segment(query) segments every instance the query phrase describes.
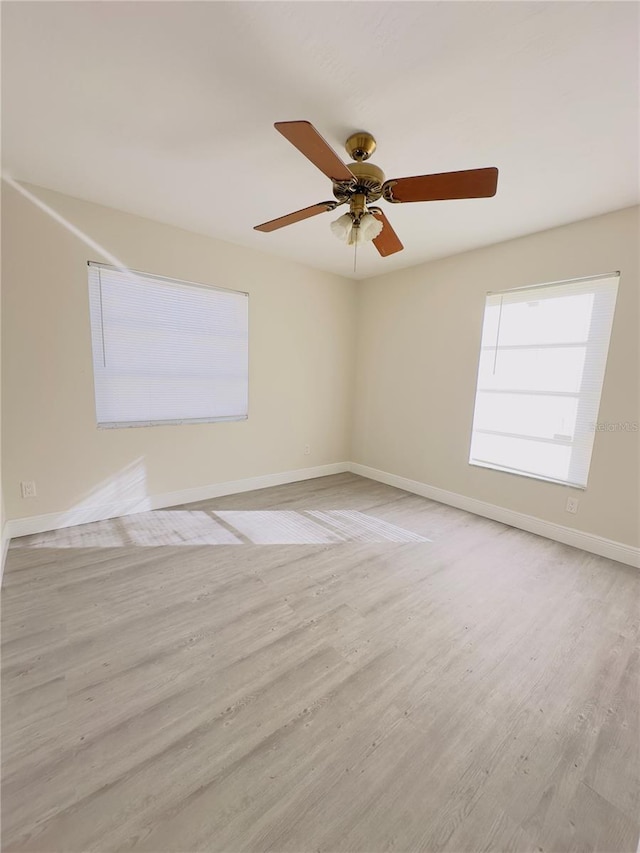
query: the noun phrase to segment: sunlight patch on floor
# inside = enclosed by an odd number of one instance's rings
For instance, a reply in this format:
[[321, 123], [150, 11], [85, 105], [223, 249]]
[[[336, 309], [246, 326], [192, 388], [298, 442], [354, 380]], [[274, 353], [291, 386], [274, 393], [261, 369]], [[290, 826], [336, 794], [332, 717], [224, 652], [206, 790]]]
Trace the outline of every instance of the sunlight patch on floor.
[[244, 535], [251, 543], [264, 545], [275, 544], [324, 544], [337, 543], [345, 540], [336, 532], [324, 527], [302, 513], [297, 511], [216, 511], [214, 515], [222, 519]]
[[336, 528], [347, 540], [370, 541], [418, 542], [432, 541], [424, 537], [373, 517], [354, 510], [338, 510], [320, 511], [310, 510], [308, 514]]
[[11, 548], [104, 548], [255, 544], [260, 545], [298, 544], [302, 545], [335, 544], [350, 542], [429, 542], [427, 538], [361, 512], [353, 510], [314, 510], [304, 511], [282, 510], [248, 511], [222, 510], [209, 512], [202, 510], [191, 511], [186, 510], [159, 510], [69, 527], [14, 539], [11, 543]]
[[149, 514], [131, 516], [126, 519], [126, 534], [132, 540], [131, 544], [150, 547], [154, 546], [187, 544], [192, 545], [218, 545], [241, 544], [241, 539], [205, 512], [201, 511], [164, 511], [160, 510]]

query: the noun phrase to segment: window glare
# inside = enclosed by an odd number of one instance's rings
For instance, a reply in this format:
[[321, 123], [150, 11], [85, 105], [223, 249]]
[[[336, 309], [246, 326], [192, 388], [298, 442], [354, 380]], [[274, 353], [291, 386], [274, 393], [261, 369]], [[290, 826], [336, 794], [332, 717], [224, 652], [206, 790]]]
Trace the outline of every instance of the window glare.
[[533, 345], [529, 347], [511, 351], [493, 348], [482, 351], [480, 363], [480, 374], [478, 386], [483, 390], [504, 389], [527, 391], [553, 391], [578, 392], [581, 388], [587, 345], [562, 348], [540, 348]]
[[594, 294], [590, 293], [561, 296], [550, 298], [531, 298], [534, 289], [529, 289], [529, 301], [511, 303], [503, 301], [502, 310], [499, 304], [491, 307], [487, 313], [483, 333], [488, 343], [495, 342], [500, 321], [500, 345], [505, 346], [531, 343], [540, 344], [587, 342], [593, 309]]
[[613, 318], [619, 275], [490, 294], [486, 301], [478, 374], [470, 457], [470, 463], [585, 487], [587, 482], [598, 410]]

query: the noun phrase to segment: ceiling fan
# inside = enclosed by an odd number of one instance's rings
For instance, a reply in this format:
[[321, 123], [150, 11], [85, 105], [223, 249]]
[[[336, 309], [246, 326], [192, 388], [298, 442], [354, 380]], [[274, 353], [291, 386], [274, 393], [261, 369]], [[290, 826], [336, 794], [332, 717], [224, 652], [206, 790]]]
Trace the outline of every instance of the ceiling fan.
[[350, 245], [372, 240], [379, 254], [384, 257], [400, 251], [404, 248], [381, 208], [369, 206], [381, 198], [393, 203], [493, 197], [497, 189], [498, 169], [494, 167], [385, 180], [385, 175], [379, 167], [367, 161], [376, 149], [376, 141], [369, 132], [357, 132], [348, 138], [344, 147], [354, 162], [346, 165], [310, 122], [306, 121], [275, 122], [274, 127], [332, 181], [334, 200], [322, 202], [255, 226], [255, 230], [269, 232], [334, 209], [343, 204], [349, 203], [349, 211], [332, 224], [332, 231]]

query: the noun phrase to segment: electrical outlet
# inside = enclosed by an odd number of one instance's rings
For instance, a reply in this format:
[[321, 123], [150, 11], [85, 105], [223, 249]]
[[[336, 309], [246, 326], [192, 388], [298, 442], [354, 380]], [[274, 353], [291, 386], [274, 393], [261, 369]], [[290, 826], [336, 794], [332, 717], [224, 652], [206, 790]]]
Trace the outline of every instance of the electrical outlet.
[[27, 498], [36, 497], [37, 494], [36, 489], [36, 485], [34, 481], [22, 481], [20, 484], [22, 498]]
[[304, 455], [310, 455], [310, 446], [309, 444], [305, 444], [304, 447]]
[[576, 514], [578, 510], [579, 502], [578, 498], [572, 497], [568, 497], [566, 504], [566, 511], [573, 514]]

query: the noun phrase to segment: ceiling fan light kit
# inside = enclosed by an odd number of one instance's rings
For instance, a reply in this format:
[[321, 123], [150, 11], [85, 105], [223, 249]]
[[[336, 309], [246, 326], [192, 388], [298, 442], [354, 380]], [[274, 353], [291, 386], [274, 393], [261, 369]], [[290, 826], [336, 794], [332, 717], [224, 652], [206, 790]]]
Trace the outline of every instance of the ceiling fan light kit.
[[368, 160], [377, 148], [375, 139], [370, 133], [362, 131], [352, 134], [345, 143], [346, 150], [352, 161], [346, 166], [309, 121], [276, 122], [274, 127], [332, 181], [334, 201], [323, 202], [256, 226], [255, 230], [269, 232], [349, 203], [349, 211], [330, 224], [332, 232], [350, 246], [371, 241], [383, 258], [404, 248], [381, 208], [368, 206], [381, 198], [394, 204], [411, 202], [493, 197], [497, 189], [498, 169], [494, 167], [386, 180], [383, 170]]
[[383, 223], [370, 213], [366, 212], [360, 219], [359, 224], [356, 225], [350, 213], [345, 213], [336, 220], [331, 223], [331, 230], [334, 235], [345, 242], [349, 245], [358, 244], [372, 240], [380, 234], [383, 228]]

